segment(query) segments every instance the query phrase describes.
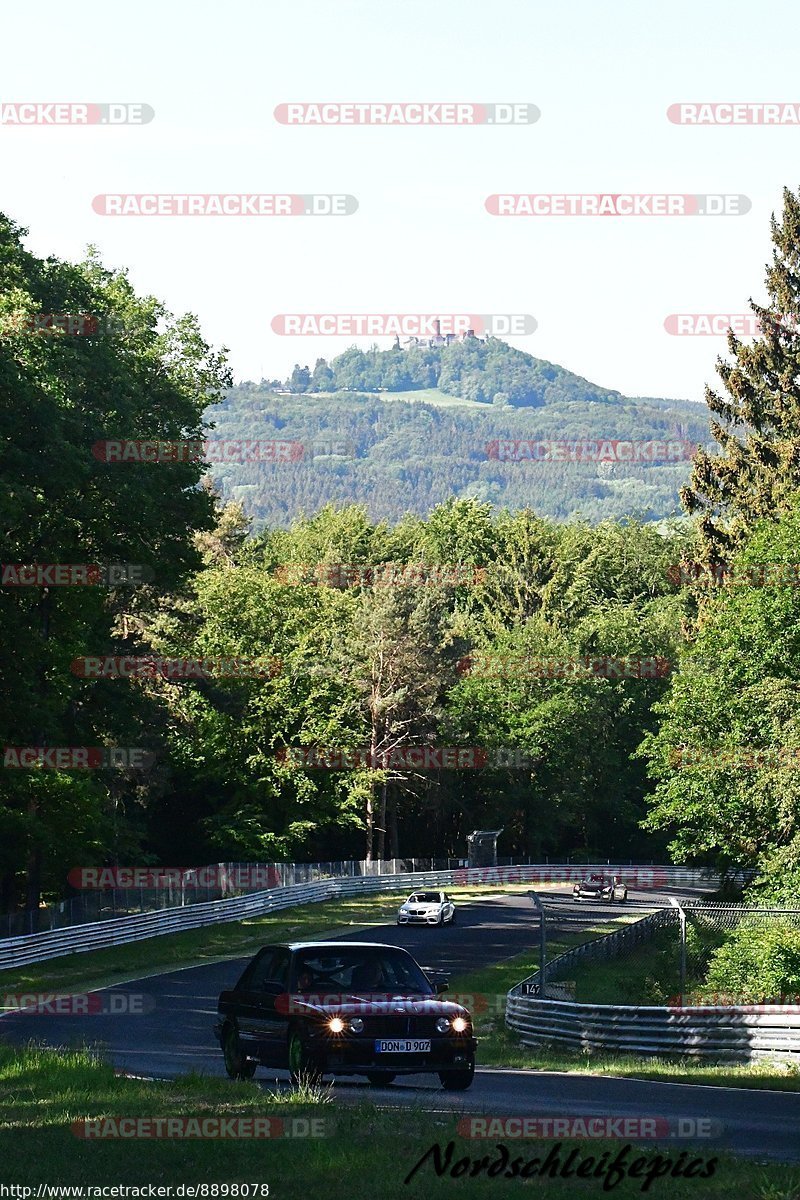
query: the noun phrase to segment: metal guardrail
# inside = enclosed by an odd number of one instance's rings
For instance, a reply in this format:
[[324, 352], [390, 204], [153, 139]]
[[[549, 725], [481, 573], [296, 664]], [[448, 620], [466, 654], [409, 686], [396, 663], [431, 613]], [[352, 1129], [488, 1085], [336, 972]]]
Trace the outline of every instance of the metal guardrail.
[[523, 1043], [531, 1045], [544, 1041], [556, 1041], [582, 1049], [607, 1050], [655, 1055], [664, 1054], [739, 1061], [773, 1056], [800, 1059], [800, 1012], [786, 1013], [778, 1006], [755, 1013], [739, 1007], [679, 1008], [644, 1006], [585, 1005], [566, 1001], [541, 999], [508, 993], [506, 1023], [519, 1034]]
[[[486, 868], [460, 868], [448, 870], [323, 879], [310, 883], [273, 888], [232, 898], [169, 908], [0, 940], [0, 970], [22, 966], [70, 954], [111, 947], [162, 935], [258, 916], [303, 904], [345, 896], [367, 895], [385, 891], [409, 891], [416, 888], [542, 882], [554, 876], [556, 882], [596, 871], [609, 871], [607, 864], [576, 867], [553, 864], [528, 864], [517, 866]], [[691, 886], [709, 878], [707, 873], [698, 868], [666, 867], [619, 867], [614, 869], [625, 878], [636, 878], [638, 886]]]
[[[719, 1060], [743, 1061], [774, 1057], [783, 1060], [800, 1061], [800, 1005], [677, 1006], [594, 1005], [539, 997], [540, 972], [536, 972], [507, 992], [506, 1023], [527, 1046], [553, 1041], [584, 1050], [608, 1050], [649, 1055], [664, 1054]], [[648, 939], [656, 930], [678, 920], [677, 908], [659, 910], [624, 928], [564, 952], [545, 966], [545, 985], [565, 974], [576, 961], [614, 957], [624, 948]], [[708, 906], [712, 912], [724, 906]]]
[[[379, 860], [345, 860], [309, 863], [216, 863], [197, 868], [179, 868], [141, 867], [128, 873], [132, 882], [115, 884], [110, 880], [126, 874], [125, 868], [87, 868], [70, 872], [70, 876], [101, 875], [108, 881], [91, 887], [70, 881], [76, 893], [59, 901], [0, 914], [0, 940], [194, 903], [204, 903], [274, 888], [315, 882], [321, 879], [453, 870], [470, 866], [466, 858], [413, 858]], [[524, 859], [498, 858], [497, 867], [531, 865], [530, 857]], [[579, 873], [586, 869], [569, 861], [567, 865], [556, 863], [552, 865], [554, 871]], [[626, 867], [612, 868], [610, 861], [602, 865], [603, 870], [630, 869], [635, 866], [631, 860]]]

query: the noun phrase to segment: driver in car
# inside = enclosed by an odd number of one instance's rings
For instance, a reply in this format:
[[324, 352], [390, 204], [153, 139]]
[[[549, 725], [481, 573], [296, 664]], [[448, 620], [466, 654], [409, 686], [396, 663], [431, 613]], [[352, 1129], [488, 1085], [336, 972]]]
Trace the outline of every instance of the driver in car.
[[385, 991], [387, 983], [381, 962], [376, 958], [371, 958], [360, 964], [354, 969], [352, 977], [352, 988], [370, 992]]
[[300, 993], [310, 993], [314, 984], [314, 976], [312, 970], [307, 965], [303, 965], [298, 973], [297, 982], [297, 991]]

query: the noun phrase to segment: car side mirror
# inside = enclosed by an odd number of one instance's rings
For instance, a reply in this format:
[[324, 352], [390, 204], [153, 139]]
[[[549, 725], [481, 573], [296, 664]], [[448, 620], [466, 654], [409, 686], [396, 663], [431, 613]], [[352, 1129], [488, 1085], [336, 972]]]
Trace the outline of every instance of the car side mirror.
[[441, 971], [423, 968], [427, 976], [437, 995], [442, 994], [444, 991], [449, 990], [449, 976]]

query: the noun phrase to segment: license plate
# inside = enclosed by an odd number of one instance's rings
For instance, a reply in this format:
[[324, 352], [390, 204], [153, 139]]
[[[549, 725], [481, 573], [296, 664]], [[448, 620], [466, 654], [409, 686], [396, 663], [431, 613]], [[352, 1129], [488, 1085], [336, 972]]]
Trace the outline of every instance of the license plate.
[[431, 1052], [431, 1039], [402, 1039], [390, 1040], [375, 1040], [375, 1053], [420, 1053]]

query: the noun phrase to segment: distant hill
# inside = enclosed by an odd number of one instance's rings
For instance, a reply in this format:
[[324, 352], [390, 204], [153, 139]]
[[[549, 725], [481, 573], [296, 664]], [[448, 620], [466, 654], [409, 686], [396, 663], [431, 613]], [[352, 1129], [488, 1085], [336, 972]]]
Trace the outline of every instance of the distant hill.
[[[326, 503], [364, 503], [373, 519], [395, 521], [407, 511], [423, 515], [451, 496], [473, 496], [513, 510], [526, 507], [559, 520], [580, 517], [590, 522], [632, 516], [653, 521], [680, 514], [678, 490], [688, 477], [690, 462], [578, 461], [506, 461], [496, 456], [498, 439], [560, 442], [709, 442], [707, 409], [690, 401], [628, 397], [590, 383], [565, 370], [492, 340], [472, 346], [464, 342], [441, 348], [363, 352], [353, 348], [328, 365], [319, 359], [314, 371], [320, 391], [286, 394], [285, 388], [245, 382], [232, 388], [223, 404], [209, 410], [214, 439], [279, 439], [300, 442], [306, 448], [300, 461], [214, 464], [212, 473], [225, 496], [241, 500], [257, 526], [287, 527], [299, 512], [313, 513]], [[369, 391], [336, 391], [357, 386], [342, 379], [366, 380], [375, 386]], [[457, 387], [482, 396], [458, 396]], [[406, 376], [394, 371], [402, 357]]]
[[314, 369], [298, 364], [286, 386], [295, 391], [353, 391], [368, 393], [384, 390], [391, 392], [436, 388], [444, 393], [481, 403], [492, 403], [498, 395], [516, 407], [535, 407], [572, 400], [610, 402], [621, 398], [620, 393], [601, 388], [559, 366], [534, 357], [496, 338], [471, 338], [437, 346], [431, 339], [408, 348], [374, 349], [365, 352], [353, 346], [331, 361], [317, 359]]

